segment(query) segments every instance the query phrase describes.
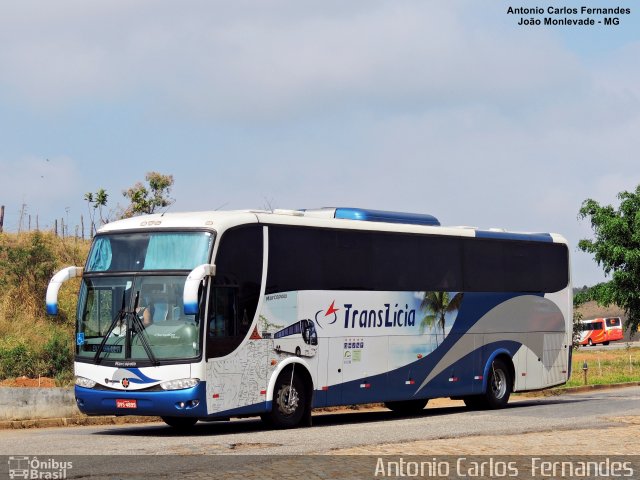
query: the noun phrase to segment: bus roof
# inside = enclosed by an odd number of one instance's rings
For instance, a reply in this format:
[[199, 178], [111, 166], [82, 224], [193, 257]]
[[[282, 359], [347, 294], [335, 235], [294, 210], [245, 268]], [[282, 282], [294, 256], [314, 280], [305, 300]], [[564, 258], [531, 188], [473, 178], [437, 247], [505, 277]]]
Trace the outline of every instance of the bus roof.
[[430, 215], [347, 208], [323, 208], [304, 210], [276, 210], [272, 211], [256, 210], [210, 211], [168, 213], [137, 216], [112, 222], [101, 227], [97, 233], [109, 233], [118, 231], [139, 230], [181, 229], [185, 228], [202, 229], [211, 229], [220, 232], [237, 225], [252, 223], [274, 224], [362, 230], [397, 232], [517, 240], [544, 242], [567, 243], [563, 236], [553, 233], [512, 232], [501, 229], [481, 229], [474, 227], [452, 226], [441, 226], [437, 219]]

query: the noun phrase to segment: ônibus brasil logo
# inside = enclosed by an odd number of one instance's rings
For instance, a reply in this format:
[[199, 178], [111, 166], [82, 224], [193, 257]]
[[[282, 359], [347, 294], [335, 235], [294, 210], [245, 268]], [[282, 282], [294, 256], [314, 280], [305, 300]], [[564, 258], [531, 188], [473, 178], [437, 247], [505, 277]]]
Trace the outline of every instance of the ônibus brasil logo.
[[332, 317], [332, 321], [329, 321], [328, 324], [329, 325], [336, 323], [337, 319], [337, 313], [336, 313], [339, 309], [335, 307], [335, 299], [326, 311], [320, 310], [316, 313], [315, 318], [316, 322], [320, 328], [323, 328], [320, 320], [319, 315], [323, 312], [325, 313], [321, 318], [327, 319], [327, 316], [330, 320]]

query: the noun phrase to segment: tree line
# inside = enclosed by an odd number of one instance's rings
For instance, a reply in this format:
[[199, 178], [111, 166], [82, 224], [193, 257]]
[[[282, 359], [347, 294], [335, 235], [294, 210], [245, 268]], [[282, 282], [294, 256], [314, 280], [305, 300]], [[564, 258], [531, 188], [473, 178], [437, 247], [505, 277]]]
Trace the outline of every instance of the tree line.
[[129, 205], [123, 208], [119, 206], [109, 212], [106, 212], [109, 196], [105, 189], [101, 188], [95, 192], [87, 192], [84, 196], [89, 212], [91, 237], [100, 226], [114, 220], [133, 217], [137, 215], [154, 213], [160, 209], [168, 207], [176, 201], [169, 196], [174, 182], [174, 175], [167, 175], [152, 171], [146, 174], [145, 178], [146, 184], [139, 182], [123, 191], [122, 195], [129, 200]]
[[[117, 205], [109, 210], [108, 205], [110, 195], [104, 188], [100, 188], [95, 192], [88, 192], [83, 195], [88, 207], [88, 236], [92, 238], [100, 226], [112, 221], [137, 215], [154, 213], [160, 209], [168, 207], [176, 201], [169, 196], [174, 182], [173, 176], [151, 171], [146, 174], [145, 179], [146, 183], [138, 182], [121, 193], [129, 201], [128, 205], [124, 206]], [[68, 217], [55, 218], [49, 229], [56, 235], [63, 238], [68, 237], [85, 238], [85, 217], [81, 214], [79, 224], [75, 225], [75, 230], [71, 232]], [[40, 231], [40, 220], [37, 214], [33, 218], [27, 211], [27, 203], [22, 203], [20, 210], [18, 225], [17, 229], [19, 234], [23, 231]], [[5, 206], [0, 204], [0, 234], [4, 228]]]

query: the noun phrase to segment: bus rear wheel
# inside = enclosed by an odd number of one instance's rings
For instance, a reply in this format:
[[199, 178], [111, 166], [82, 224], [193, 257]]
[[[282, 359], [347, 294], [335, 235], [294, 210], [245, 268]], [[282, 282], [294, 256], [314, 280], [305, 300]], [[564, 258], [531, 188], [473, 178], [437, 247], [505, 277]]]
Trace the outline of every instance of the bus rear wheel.
[[307, 395], [304, 383], [301, 378], [290, 369], [289, 369], [280, 374], [275, 385], [271, 411], [262, 416], [263, 421], [269, 425], [279, 429], [295, 428], [300, 425], [308, 407]]
[[197, 423], [198, 419], [189, 417], [175, 417], [163, 416], [162, 419], [166, 424], [174, 428], [182, 430], [186, 430], [191, 428]]
[[500, 359], [495, 359], [490, 366], [487, 382], [487, 388], [484, 394], [465, 397], [463, 399], [466, 406], [472, 409], [497, 409], [505, 407], [507, 404], [511, 393], [513, 382], [511, 372], [506, 363]]
[[414, 415], [420, 413], [424, 409], [428, 402], [428, 399], [417, 399], [415, 400], [384, 402], [385, 407], [392, 411], [400, 414], [409, 415]]

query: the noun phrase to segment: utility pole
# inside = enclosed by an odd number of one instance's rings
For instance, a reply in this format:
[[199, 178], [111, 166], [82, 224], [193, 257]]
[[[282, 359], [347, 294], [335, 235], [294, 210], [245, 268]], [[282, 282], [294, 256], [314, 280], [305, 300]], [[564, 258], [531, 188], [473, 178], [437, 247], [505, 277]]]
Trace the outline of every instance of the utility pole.
[[27, 205], [25, 204], [27, 203], [23, 203], [21, 206], [20, 214], [19, 219], [18, 229], [18, 233], [21, 233], [23, 226], [24, 215], [25, 215]]

